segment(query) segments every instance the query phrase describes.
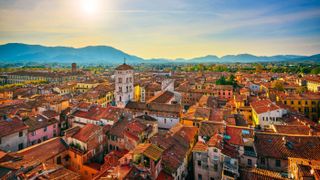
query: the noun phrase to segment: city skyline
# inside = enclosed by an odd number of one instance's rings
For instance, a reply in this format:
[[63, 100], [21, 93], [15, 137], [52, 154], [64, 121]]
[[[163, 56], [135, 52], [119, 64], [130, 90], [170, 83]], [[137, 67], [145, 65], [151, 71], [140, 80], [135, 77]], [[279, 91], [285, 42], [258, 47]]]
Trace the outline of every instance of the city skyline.
[[280, 2], [271, 0], [262, 2], [256, 2], [251, 0], [241, 1], [206, 1], [196, 2], [187, 0], [157, 1], [150, 2], [145, 0], [133, 1], [122, 0], [118, 1], [106, 0], [108, 1], [96, 0], [66, 1], [62, 0], [52, 1], [17, 0], [13, 1], [0, 1], [0, 44], [14, 42], [52, 46], [63, 46], [82, 47], [92, 45], [107, 45], [144, 58], [190, 58], [212, 54], [220, 56], [247, 53], [258, 55], [292, 54], [309, 55], [320, 53], [320, 33], [319, 28], [320, 20], [319, 1], [289, 1]]

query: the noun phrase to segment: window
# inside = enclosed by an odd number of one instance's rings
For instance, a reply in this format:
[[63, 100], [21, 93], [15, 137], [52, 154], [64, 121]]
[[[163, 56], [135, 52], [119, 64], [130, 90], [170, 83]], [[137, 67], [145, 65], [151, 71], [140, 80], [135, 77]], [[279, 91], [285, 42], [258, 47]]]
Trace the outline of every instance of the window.
[[201, 161], [199, 159], [197, 162], [198, 166], [201, 166]]
[[214, 166], [213, 167], [215, 172], [219, 171], [218, 170], [218, 164], [214, 164]]
[[33, 136], [35, 136], [36, 135], [36, 131], [34, 131], [30, 134]]
[[202, 180], [202, 175], [200, 174], [198, 174], [198, 180]]
[[248, 163], [247, 161], [248, 166], [252, 166], [252, 160], [250, 159], [248, 159]]
[[118, 83], [122, 83], [122, 78], [118, 78]]
[[57, 164], [61, 164], [61, 156], [58, 156], [57, 159]]
[[265, 158], [261, 158], [260, 162], [263, 166], [265, 163]]
[[18, 145], [18, 149], [21, 150], [24, 148], [23, 143], [21, 143]]
[[301, 101], [298, 101], [299, 106], [301, 103]]
[[275, 162], [275, 166], [277, 167], [281, 167], [281, 161], [277, 159]]
[[164, 119], [164, 124], [166, 124], [166, 119]]
[[0, 145], [2, 143], [1, 136], [0, 138]]
[[308, 105], [308, 101], [305, 101], [305, 105]]
[[294, 101], [291, 101], [292, 106], [294, 103]]
[[45, 133], [47, 131], [47, 127], [45, 127], [44, 130]]
[[19, 137], [22, 137], [23, 136], [23, 132], [21, 130], [19, 133]]

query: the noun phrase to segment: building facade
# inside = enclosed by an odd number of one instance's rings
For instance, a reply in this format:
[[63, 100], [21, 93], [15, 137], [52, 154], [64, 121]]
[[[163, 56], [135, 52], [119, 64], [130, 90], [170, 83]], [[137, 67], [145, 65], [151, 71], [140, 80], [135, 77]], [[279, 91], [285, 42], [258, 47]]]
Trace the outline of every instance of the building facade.
[[133, 100], [134, 96], [134, 90], [133, 81], [134, 83], [133, 74], [133, 68], [130, 66], [124, 63], [116, 68], [115, 71], [115, 95], [116, 105], [119, 107], [123, 107], [131, 100]]

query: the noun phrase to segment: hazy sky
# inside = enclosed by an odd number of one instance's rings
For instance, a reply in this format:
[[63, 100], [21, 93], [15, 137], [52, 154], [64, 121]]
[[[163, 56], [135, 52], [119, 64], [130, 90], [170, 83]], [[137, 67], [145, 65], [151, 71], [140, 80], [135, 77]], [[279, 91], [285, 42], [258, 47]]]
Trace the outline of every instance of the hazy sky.
[[257, 55], [292, 54], [312, 55], [320, 52], [320, 0], [0, 0], [0, 43], [17, 42], [55, 46], [66, 46], [81, 47], [89, 45], [109, 45], [131, 54], [146, 58], [157, 57], [165, 57], [170, 58], [203, 56], [210, 54], [221, 56], [229, 54], [249, 53]]

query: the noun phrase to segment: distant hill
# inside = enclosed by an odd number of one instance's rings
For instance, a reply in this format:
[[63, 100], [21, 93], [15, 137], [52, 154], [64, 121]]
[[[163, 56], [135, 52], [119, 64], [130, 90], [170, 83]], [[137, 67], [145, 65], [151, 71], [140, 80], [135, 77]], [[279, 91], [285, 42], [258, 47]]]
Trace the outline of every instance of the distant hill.
[[220, 63], [243, 62], [265, 62], [288, 61], [307, 61], [320, 62], [320, 54], [310, 56], [288, 55], [264, 56], [257, 56], [249, 54], [227, 55], [220, 58], [214, 55], [210, 55], [188, 59], [181, 58], [177, 59], [167, 59], [163, 58], [145, 59], [132, 55], [126, 53], [122, 51], [109, 46], [89, 46], [81, 48], [65, 47], [58, 46], [56, 47], [50, 47], [38, 45], [31, 45], [19, 43], [7, 43], [9, 44], [0, 45], [0, 63], [23, 63], [27, 62], [50, 63], [56, 62], [61, 63], [69, 63], [74, 62], [86, 64], [118, 64], [123, 62], [123, 58], [126, 58], [128, 63], [132, 64], [145, 63]]
[[27, 62], [25, 61], [34, 62], [41, 62], [46, 63], [55, 62], [72, 63], [70, 62], [84, 63], [88, 64], [91, 63], [98, 64], [103, 63], [118, 64], [119, 62], [123, 62], [123, 59], [126, 58], [128, 63], [141, 63], [144, 59], [134, 56], [130, 55], [112, 47], [108, 46], [88, 46], [83, 48], [61, 47], [49, 47], [37, 45], [31, 45], [16, 43], [8, 43], [10, 44], [0, 45], [0, 62]]

